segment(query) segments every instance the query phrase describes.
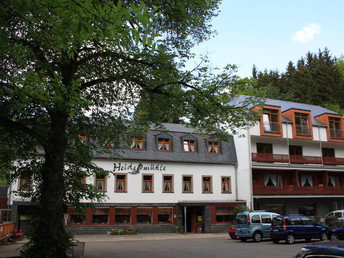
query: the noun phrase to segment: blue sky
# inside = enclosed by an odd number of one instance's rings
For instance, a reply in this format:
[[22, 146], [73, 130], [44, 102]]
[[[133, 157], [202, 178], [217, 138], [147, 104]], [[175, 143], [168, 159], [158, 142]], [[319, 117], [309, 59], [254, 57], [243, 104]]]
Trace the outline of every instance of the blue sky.
[[[326, 47], [337, 57], [344, 55], [344, 35], [343, 31], [344, 25], [344, 0], [287, 0], [223, 0], [220, 8], [221, 12], [211, 23], [218, 34], [193, 49], [196, 54], [202, 54], [207, 53], [212, 66], [222, 67], [227, 64], [236, 64], [238, 68], [238, 75], [242, 77], [250, 77], [253, 64], [255, 64], [259, 70], [270, 69], [284, 70], [289, 60], [296, 61], [309, 51], [315, 52]], [[188, 63], [189, 68], [199, 61], [195, 59]]]

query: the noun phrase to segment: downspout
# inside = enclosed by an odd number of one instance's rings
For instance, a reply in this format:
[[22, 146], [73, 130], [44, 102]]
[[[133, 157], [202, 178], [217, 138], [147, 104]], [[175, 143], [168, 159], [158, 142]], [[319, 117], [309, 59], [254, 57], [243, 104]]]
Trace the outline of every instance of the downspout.
[[8, 188], [8, 191], [7, 196], [8, 194], [7, 207], [8, 211], [7, 212], [7, 219], [5, 220], [10, 221], [9, 215], [10, 215], [9, 209], [10, 211], [11, 198], [12, 186], [12, 182], [11, 182]]
[[249, 128], [247, 131], [248, 142], [249, 160], [249, 173], [250, 171], [249, 180], [251, 182], [249, 182], [251, 194], [250, 195], [250, 203], [249, 207], [252, 211], [253, 209], [253, 185], [252, 178], [253, 174], [252, 167], [252, 156], [251, 145], [251, 141], [249, 132]]
[[321, 157], [322, 165], [324, 165], [322, 151], [322, 144], [320, 130], [320, 126], [318, 126], [318, 131], [319, 139], [320, 153]]
[[289, 142], [288, 127], [288, 122], [286, 125], [286, 132], [287, 144], [288, 158], [289, 167], [291, 163], [290, 160], [290, 159], [289, 144], [290, 146]]
[[238, 162], [236, 162], [234, 166], [236, 167], [234, 167], [235, 169], [235, 200], [238, 201]]

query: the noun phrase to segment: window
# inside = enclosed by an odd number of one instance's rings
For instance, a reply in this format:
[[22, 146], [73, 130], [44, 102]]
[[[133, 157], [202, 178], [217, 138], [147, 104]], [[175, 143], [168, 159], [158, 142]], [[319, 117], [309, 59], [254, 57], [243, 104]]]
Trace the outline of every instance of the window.
[[87, 136], [79, 135], [78, 136], [78, 142], [84, 144], [88, 144], [88, 140]]
[[20, 191], [29, 191], [32, 187], [32, 181], [30, 178], [29, 180], [23, 177], [20, 177], [19, 180], [19, 185], [18, 187]]
[[263, 109], [263, 127], [265, 132], [278, 133], [280, 132], [279, 113], [279, 111], [277, 110], [267, 109]]
[[78, 225], [83, 224], [86, 222], [83, 219], [81, 214], [69, 214], [69, 224], [76, 224]]
[[251, 222], [252, 220], [252, 223], [261, 223], [260, 216], [261, 215], [253, 215], [252, 218]]
[[295, 121], [296, 135], [303, 136], [310, 136], [309, 116], [308, 114], [299, 113], [295, 113]]
[[109, 136], [105, 138], [103, 136], [102, 139], [103, 143], [106, 148], [115, 148], [116, 144], [116, 137], [111, 137]]
[[310, 175], [302, 175], [301, 178], [301, 186], [306, 186], [308, 187], [311, 186], [309, 187], [313, 186], [313, 177]]
[[127, 175], [125, 174], [116, 174], [115, 177], [115, 192], [126, 192], [127, 188], [127, 181], [126, 183]]
[[116, 206], [115, 211], [115, 224], [129, 224], [131, 221], [131, 208], [117, 208]]
[[168, 138], [158, 138], [158, 150], [161, 151], [171, 151], [171, 140]]
[[163, 175], [163, 192], [166, 193], [172, 193], [173, 191], [173, 175]]
[[290, 218], [290, 225], [301, 225], [301, 221], [300, 217], [293, 217], [295, 218]]
[[182, 187], [182, 192], [185, 193], [192, 193], [192, 176], [183, 176]]
[[299, 211], [299, 214], [301, 214], [305, 216], [315, 216], [315, 209], [314, 205], [312, 206], [300, 206], [298, 207]]
[[336, 139], [344, 139], [344, 137], [342, 127], [342, 119], [340, 118], [329, 117], [329, 126], [330, 134], [331, 138]]
[[334, 215], [335, 216], [338, 218], [342, 218], [342, 212], [335, 212]]
[[283, 184], [282, 175], [271, 174], [268, 174], [264, 175], [264, 185], [267, 186], [283, 186]]
[[205, 193], [212, 193], [212, 177], [210, 176], [202, 176], [202, 192]]
[[153, 175], [145, 175], [144, 173], [143, 177], [143, 181], [142, 192], [153, 192]]
[[215, 141], [208, 141], [208, 153], [217, 154], [221, 153], [220, 152], [220, 143]]
[[262, 224], [263, 223], [267, 223], [271, 224], [272, 220], [270, 215], [266, 214], [262, 214], [261, 217]]
[[92, 218], [92, 223], [95, 224], [108, 224], [108, 220], [109, 208], [99, 208], [93, 213]]
[[301, 217], [301, 220], [304, 225], [314, 225], [314, 223], [310, 218], [306, 217]]
[[173, 221], [173, 209], [172, 207], [170, 208], [159, 208], [157, 209], [158, 223], [172, 223]]
[[268, 153], [272, 154], [273, 152], [273, 148], [272, 144], [262, 143], [257, 143], [257, 153]]
[[302, 156], [303, 154], [302, 146], [300, 146], [290, 145], [289, 148], [289, 155], [297, 155]]
[[236, 214], [235, 209], [234, 207], [216, 207], [216, 222], [222, 223], [223, 222], [229, 223], [230, 222], [234, 222], [236, 218]]
[[143, 150], [144, 148], [144, 139], [142, 138], [135, 138], [134, 140], [133, 138], [131, 145], [131, 149], [138, 150]]
[[335, 157], [335, 150], [332, 148], [322, 148], [322, 156], [325, 157]]
[[137, 223], [152, 223], [152, 208], [137, 208]]
[[339, 181], [337, 176], [331, 175], [329, 176], [328, 177], [328, 186], [334, 187], [339, 186]]
[[221, 177], [221, 189], [222, 193], [231, 193], [231, 184], [230, 177]]
[[96, 175], [96, 177], [95, 188], [99, 190], [106, 191], [106, 177], [103, 175]]
[[196, 152], [196, 141], [194, 140], [183, 140], [183, 148], [185, 152]]

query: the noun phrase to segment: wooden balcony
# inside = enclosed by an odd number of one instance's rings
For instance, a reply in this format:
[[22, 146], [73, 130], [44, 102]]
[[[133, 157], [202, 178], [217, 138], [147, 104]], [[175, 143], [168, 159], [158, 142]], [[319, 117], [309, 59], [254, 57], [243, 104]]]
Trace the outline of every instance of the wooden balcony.
[[264, 132], [269, 133], [280, 133], [281, 131], [280, 127], [280, 123], [278, 122], [264, 122], [263, 124]]
[[[261, 153], [252, 153], [252, 161], [256, 162], [277, 163], [289, 163], [289, 155], [281, 154]], [[311, 156], [294, 155], [290, 155], [290, 163], [295, 164], [322, 164], [322, 160], [321, 157]]]
[[330, 131], [330, 135], [331, 139], [344, 140], [344, 134], [342, 129], [338, 129], [330, 128], [329, 131]]
[[326, 165], [344, 165], [344, 158], [328, 157], [323, 157], [323, 164]]
[[254, 185], [253, 188], [253, 195], [343, 195], [344, 193], [344, 187], [342, 186], [331, 187], [329, 186], [313, 186], [305, 187], [289, 185], [290, 186], [272, 186], [258, 185]]

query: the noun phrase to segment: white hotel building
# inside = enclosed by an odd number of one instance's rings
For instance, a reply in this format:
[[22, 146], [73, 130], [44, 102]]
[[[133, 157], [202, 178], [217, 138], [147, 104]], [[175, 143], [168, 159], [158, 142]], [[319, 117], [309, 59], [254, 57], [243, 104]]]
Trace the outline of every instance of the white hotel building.
[[[245, 137], [232, 137], [229, 142], [220, 142], [214, 139], [207, 139], [180, 124], [165, 124], [166, 132], [151, 130], [141, 139], [133, 139], [132, 148], [122, 153], [120, 160], [114, 160], [104, 156], [99, 156], [93, 161], [102, 168], [112, 171], [107, 177], [93, 177], [85, 179], [87, 184], [92, 184], [106, 192], [107, 197], [103, 202], [95, 204], [96, 210], [88, 208], [86, 221], [70, 207], [66, 209], [65, 224], [76, 233], [96, 234], [103, 233], [113, 228], [133, 227], [140, 232], [174, 232], [176, 226], [184, 225], [186, 232], [194, 232], [201, 227], [204, 232], [224, 232], [235, 217], [235, 207], [242, 204], [252, 209], [277, 211], [281, 214], [302, 214], [312, 216], [322, 216], [331, 210], [344, 208], [344, 148], [343, 117], [336, 113], [318, 106], [275, 100], [267, 100], [264, 109], [254, 107], [253, 111], [263, 111], [260, 121], [256, 125], [243, 133]], [[30, 202], [10, 193], [10, 201], [13, 211], [13, 219], [18, 227], [26, 229], [29, 217]], [[12, 184], [11, 189], [15, 191], [20, 187], [20, 180]]]

